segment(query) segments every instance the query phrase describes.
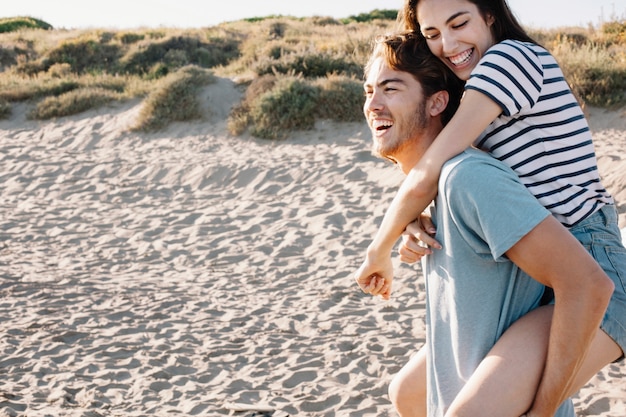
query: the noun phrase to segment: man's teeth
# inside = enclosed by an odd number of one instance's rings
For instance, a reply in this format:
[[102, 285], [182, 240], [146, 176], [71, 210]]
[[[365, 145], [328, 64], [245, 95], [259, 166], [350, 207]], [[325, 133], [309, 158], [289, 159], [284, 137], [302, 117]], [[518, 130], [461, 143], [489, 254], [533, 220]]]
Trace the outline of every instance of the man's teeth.
[[449, 59], [453, 65], [459, 65], [463, 64], [468, 61], [472, 54], [473, 51], [474, 50], [470, 49], [465, 51], [464, 52], [449, 58]]
[[393, 122], [389, 121], [384, 121], [378, 120], [373, 122], [373, 127], [378, 130], [382, 129], [386, 129], [392, 126], [393, 124]]

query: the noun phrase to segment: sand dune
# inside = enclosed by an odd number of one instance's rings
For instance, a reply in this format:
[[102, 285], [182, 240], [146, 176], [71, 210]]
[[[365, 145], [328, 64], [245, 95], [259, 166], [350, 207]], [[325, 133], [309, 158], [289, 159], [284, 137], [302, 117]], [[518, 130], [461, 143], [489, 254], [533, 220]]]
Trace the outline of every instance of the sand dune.
[[[318, 123], [314, 131], [297, 133], [281, 143], [227, 135], [224, 119], [240, 95], [228, 79], [203, 89], [204, 104], [213, 110], [205, 121], [174, 125], [159, 134], [128, 133], [141, 107], [136, 101], [47, 122], [25, 120], [26, 108], [19, 105], [11, 119], [0, 122], [0, 225], [0, 416], [16, 416], [273, 415], [326, 416], [394, 416], [386, 395], [389, 379], [424, 341], [423, 281], [414, 267], [399, 264], [393, 299], [387, 303], [362, 295], [348, 276], [356, 267], [402, 177], [399, 172], [369, 154], [369, 134], [363, 124]], [[607, 185], [618, 201], [621, 227], [626, 226], [626, 128], [623, 113], [590, 109], [600, 166]], [[575, 399], [579, 415], [616, 417], [626, 415], [626, 365], [620, 364], [605, 368]]]

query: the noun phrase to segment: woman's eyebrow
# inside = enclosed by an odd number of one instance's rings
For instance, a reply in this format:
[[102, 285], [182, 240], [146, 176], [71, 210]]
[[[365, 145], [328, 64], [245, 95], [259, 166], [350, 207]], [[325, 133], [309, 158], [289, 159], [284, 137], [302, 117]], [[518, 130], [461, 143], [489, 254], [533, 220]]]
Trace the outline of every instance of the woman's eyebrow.
[[[460, 16], [465, 14], [469, 14], [469, 11], [461, 11], [456, 13], [451, 16], [446, 20], [446, 24], [448, 24], [455, 19]], [[434, 30], [436, 30], [436, 28], [432, 27], [425, 27], [427, 28], [422, 28], [423, 31]]]

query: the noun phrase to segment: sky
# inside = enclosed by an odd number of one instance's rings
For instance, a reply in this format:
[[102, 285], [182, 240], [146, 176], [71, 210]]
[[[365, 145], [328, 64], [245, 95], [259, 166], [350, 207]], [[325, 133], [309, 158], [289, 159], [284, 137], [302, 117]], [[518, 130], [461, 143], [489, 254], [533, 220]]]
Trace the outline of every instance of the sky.
[[[29, 16], [43, 20], [55, 27], [69, 29], [82, 28], [130, 29], [144, 27], [164, 27], [197, 28], [211, 26], [227, 21], [272, 15], [284, 15], [300, 17], [313, 16], [327, 16], [342, 18], [379, 9], [398, 9], [403, 4], [402, 0], [199, 0], [4, 0], [0, 10], [0, 17]], [[590, 24], [597, 26], [604, 21], [614, 18], [626, 18], [626, 0], [508, 0], [510, 6], [523, 25], [534, 28], [550, 28], [568, 26], [579, 26], [586, 27]]]

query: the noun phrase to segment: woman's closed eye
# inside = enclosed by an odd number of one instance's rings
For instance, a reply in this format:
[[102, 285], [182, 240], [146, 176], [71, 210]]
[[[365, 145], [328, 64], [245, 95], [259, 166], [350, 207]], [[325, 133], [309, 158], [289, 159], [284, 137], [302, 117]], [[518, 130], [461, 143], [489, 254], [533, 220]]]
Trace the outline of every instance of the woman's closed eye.
[[453, 30], [454, 29], [458, 29], [463, 27], [468, 24], [468, 20], [466, 20], [461, 23], [452, 25]]

